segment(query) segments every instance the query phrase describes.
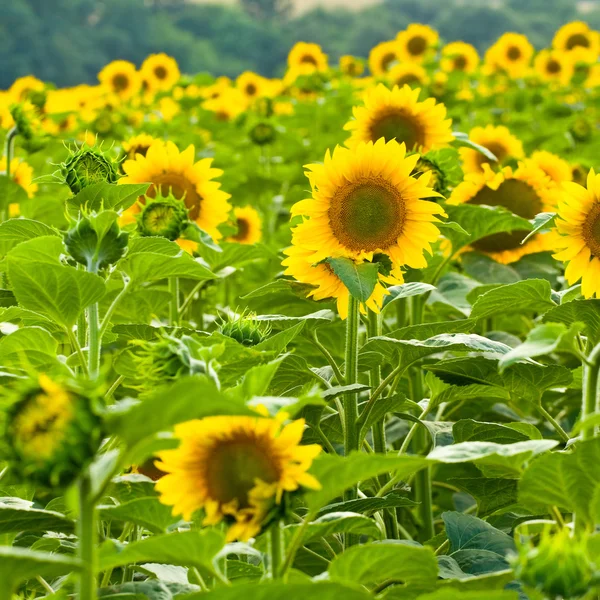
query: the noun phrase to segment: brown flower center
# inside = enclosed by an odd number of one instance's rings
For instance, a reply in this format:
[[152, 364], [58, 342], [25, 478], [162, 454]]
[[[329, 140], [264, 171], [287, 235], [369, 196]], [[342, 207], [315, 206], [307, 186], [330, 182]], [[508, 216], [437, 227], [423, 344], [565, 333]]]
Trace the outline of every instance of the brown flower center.
[[162, 80], [166, 78], [168, 74], [167, 70], [164, 66], [160, 65], [156, 67], [155, 66], [154, 72], [155, 76], [159, 79]]
[[420, 124], [414, 116], [398, 110], [393, 110], [384, 112], [374, 118], [370, 127], [370, 138], [374, 142], [383, 137], [387, 142], [394, 139], [399, 143], [405, 142], [408, 151], [418, 146], [424, 145], [425, 132]]
[[176, 199], [184, 199], [185, 204], [189, 211], [189, 219], [196, 220], [199, 218], [202, 200], [202, 198], [196, 189], [196, 186], [183, 175], [178, 173], [166, 172], [152, 177], [152, 184], [146, 194], [151, 198], [155, 198], [158, 190], [161, 196], [167, 196], [171, 192]]
[[581, 33], [571, 35], [567, 40], [566, 45], [566, 50], [571, 50], [577, 47], [581, 47], [588, 48], [590, 47], [590, 42], [589, 37]]
[[114, 90], [118, 92], [126, 90], [129, 86], [129, 78], [124, 73], [119, 73], [114, 76], [112, 80], [112, 85]]
[[[534, 188], [522, 181], [514, 179], [510, 179], [503, 182], [496, 191], [486, 186], [475, 195], [468, 203], [480, 205], [501, 206], [506, 208], [515, 214], [526, 219], [532, 219], [543, 210], [543, 203]], [[488, 236], [472, 244], [475, 249], [487, 252], [496, 252], [515, 249], [520, 247], [522, 241], [528, 233], [527, 231], [515, 231], [508, 233], [499, 233]]]
[[248, 85], [247, 83], [245, 90], [247, 95], [250, 96], [254, 96], [257, 92], [257, 88], [255, 84], [251, 83], [249, 83]]
[[300, 62], [300, 63], [304, 64], [308, 64], [312, 65], [316, 67], [318, 65], [317, 61], [313, 55], [309, 54], [306, 54], [301, 57]]
[[589, 212], [582, 227], [582, 232], [587, 246], [590, 250], [593, 256], [600, 257], [600, 204], [596, 203]]
[[[486, 143], [485, 147], [498, 159], [498, 163], [502, 163], [508, 156], [508, 152], [507, 148], [503, 145], [496, 142]], [[478, 153], [477, 158], [479, 166], [481, 167], [485, 164], [493, 164], [484, 154]]]
[[250, 225], [247, 220], [242, 218], [238, 218], [236, 223], [238, 230], [236, 234], [231, 238], [238, 241], [243, 241], [247, 238], [250, 231]]
[[561, 69], [561, 65], [558, 61], [554, 59], [550, 59], [547, 63], [546, 68], [547, 72], [552, 75], [554, 75], [560, 73]]
[[328, 214], [331, 227], [336, 238], [344, 247], [354, 251], [374, 251], [378, 249], [384, 250], [396, 243], [402, 231], [406, 214], [405, 203], [399, 191], [387, 181], [377, 176], [345, 185], [337, 191], [331, 202]]
[[467, 60], [465, 56], [463, 55], [459, 55], [454, 58], [454, 60], [453, 65], [455, 70], [456, 70], [464, 71], [467, 66]]
[[512, 46], [510, 47], [509, 47], [506, 54], [509, 60], [513, 61], [517, 61], [518, 60], [522, 57], [522, 53], [520, 48], [516, 46]]
[[411, 73], [407, 73], [397, 78], [394, 83], [400, 87], [406, 84], [407, 85], [418, 84], [422, 82], [415, 74]]
[[380, 66], [382, 71], [388, 71], [391, 64], [397, 60], [397, 57], [395, 53], [389, 52], [382, 56], [380, 60]]
[[427, 40], [422, 36], [415, 36], [409, 40], [407, 44], [407, 49], [409, 53], [413, 56], [419, 56], [423, 54], [426, 50], [428, 46]]
[[268, 440], [258, 438], [249, 433], [241, 435], [236, 435], [236, 439], [218, 442], [211, 450], [207, 460], [205, 474], [210, 497], [224, 504], [237, 499], [239, 509], [249, 508], [249, 492], [255, 487], [257, 479], [266, 483], [273, 483], [279, 479], [281, 469], [276, 459], [272, 454]]

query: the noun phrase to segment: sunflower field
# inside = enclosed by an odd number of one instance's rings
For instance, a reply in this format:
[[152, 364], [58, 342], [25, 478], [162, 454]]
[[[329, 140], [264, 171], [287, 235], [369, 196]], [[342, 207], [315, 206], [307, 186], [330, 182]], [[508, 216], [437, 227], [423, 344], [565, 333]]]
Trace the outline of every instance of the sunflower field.
[[102, 68], [96, 85], [59, 88], [28, 75], [0, 93], [0, 132], [4, 145], [0, 197], [0, 600], [305, 600], [532, 600], [600, 597], [600, 172], [600, 33], [574, 21], [558, 30], [549, 49], [536, 50], [524, 35], [507, 32], [481, 56], [471, 44], [444, 40], [429, 26], [414, 23], [365, 57], [344, 56], [335, 66], [314, 43], [296, 43], [280, 80], [245, 71], [237, 79], [180, 73], [177, 61], [163, 53], [151, 55], [139, 66], [120, 59]]

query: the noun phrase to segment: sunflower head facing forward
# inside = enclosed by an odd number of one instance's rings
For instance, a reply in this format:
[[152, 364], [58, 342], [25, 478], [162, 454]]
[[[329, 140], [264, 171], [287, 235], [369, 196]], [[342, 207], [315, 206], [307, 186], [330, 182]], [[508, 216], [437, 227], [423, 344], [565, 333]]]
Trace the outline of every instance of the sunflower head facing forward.
[[264, 520], [273, 506], [281, 503], [284, 492], [293, 492], [302, 487], [317, 489], [320, 484], [307, 471], [322, 448], [317, 445], [300, 445], [305, 421], [299, 420], [282, 427], [279, 419], [223, 416], [191, 421], [175, 426], [175, 436], [180, 442], [178, 449], [161, 451], [157, 467], [168, 474], [155, 483], [162, 503], [173, 507], [173, 513], [190, 520], [195, 510], [204, 509], [204, 524], [211, 525], [225, 520], [230, 525], [227, 535], [228, 542], [238, 539], [245, 541], [259, 533]]
[[288, 56], [288, 65], [289, 69], [308, 69], [314, 71], [326, 71], [328, 68], [328, 60], [327, 56], [319, 45], [314, 43], [297, 42], [291, 50]]
[[493, 164], [484, 154], [474, 149], [468, 148], [460, 148], [459, 151], [464, 170], [466, 173], [483, 171], [484, 165], [492, 166], [500, 165], [508, 159], [520, 159], [524, 157], [524, 153], [523, 146], [520, 140], [515, 136], [504, 126], [497, 126], [489, 125], [485, 127], [476, 127], [470, 131], [469, 136], [470, 140], [488, 149], [496, 158], [498, 162]]
[[386, 79], [390, 82], [392, 86], [397, 86], [401, 88], [405, 85], [412, 87], [425, 85], [430, 81], [426, 70], [420, 64], [414, 63], [400, 63], [391, 68], [387, 74]]
[[545, 49], [541, 51], [536, 57], [534, 61], [534, 68], [538, 76], [544, 81], [566, 85], [570, 82], [574, 74], [574, 65], [572, 57], [567, 53], [562, 51]]
[[441, 54], [442, 54], [440, 65], [445, 72], [457, 72], [470, 74], [476, 72], [480, 59], [477, 50], [470, 44], [458, 41], [450, 43], [443, 47]]
[[242, 244], [254, 244], [260, 242], [262, 238], [262, 220], [257, 210], [250, 206], [238, 207], [234, 208], [234, 213], [235, 223], [238, 229], [236, 234], [227, 238], [227, 242], [234, 242]]
[[354, 119], [345, 125], [345, 129], [351, 131], [351, 136], [346, 143], [349, 147], [354, 147], [363, 142], [376, 142], [381, 139], [387, 142], [393, 140], [405, 144], [408, 150], [418, 149], [424, 152], [446, 146], [453, 140], [450, 119], [446, 119], [446, 107], [432, 98], [419, 102], [420, 89], [412, 89], [406, 84], [402, 89], [396, 86], [391, 90], [381, 84], [365, 92], [364, 106], [353, 108]]
[[98, 75], [98, 79], [105, 89], [122, 99], [128, 99], [132, 97], [140, 91], [142, 83], [141, 77], [133, 63], [122, 60], [117, 60], [110, 63], [103, 68]]
[[438, 32], [426, 25], [413, 23], [405, 30], [398, 33], [397, 37], [399, 56], [404, 61], [421, 63], [430, 58], [438, 43], [439, 37]]
[[576, 21], [563, 25], [556, 33], [553, 40], [553, 47], [558, 50], [568, 53], [573, 62], [578, 62], [591, 63], [596, 61], [600, 52], [600, 34], [596, 31], [592, 30], [587, 23], [580, 21]]
[[176, 85], [180, 78], [180, 71], [176, 60], [164, 53], [149, 55], [143, 63], [140, 70], [142, 79], [147, 82], [148, 90], [168, 91]]
[[368, 62], [370, 71], [372, 76], [377, 77], [386, 74], [393, 66], [399, 62], [399, 46], [397, 40], [386, 41], [379, 44], [372, 48], [370, 52]]
[[488, 62], [490, 67], [506, 72], [509, 76], [515, 78], [522, 77], [527, 73], [534, 51], [533, 47], [525, 35], [514, 33], [504, 33], [498, 40], [486, 53], [486, 62]]
[[561, 237], [556, 244], [562, 250], [553, 257], [568, 264], [564, 273], [568, 283], [572, 286], [580, 280], [582, 295], [586, 298], [600, 295], [600, 177], [592, 168], [587, 177], [587, 187], [571, 182], [562, 183], [563, 193], [558, 204], [558, 217], [556, 223], [557, 230]]

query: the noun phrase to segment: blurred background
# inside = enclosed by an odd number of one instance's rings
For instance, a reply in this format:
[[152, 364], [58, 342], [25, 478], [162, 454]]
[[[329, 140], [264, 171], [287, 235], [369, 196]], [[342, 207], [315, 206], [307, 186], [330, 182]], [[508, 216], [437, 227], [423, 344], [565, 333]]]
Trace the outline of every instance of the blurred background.
[[365, 57], [373, 46], [384, 40], [391, 39], [411, 22], [426, 23], [437, 29], [445, 41], [462, 40], [472, 43], [481, 53], [505, 31], [525, 33], [537, 48], [549, 45], [555, 30], [570, 20], [586, 20], [592, 28], [600, 29], [600, 0], [221, 0], [21, 0], [5, 0], [1, 8], [0, 29], [0, 88], [5, 89], [18, 77], [31, 74], [60, 86], [97, 82], [98, 71], [113, 59], [125, 59], [139, 65], [149, 53], [164, 52], [177, 58], [182, 72], [193, 73], [205, 71], [217, 75], [236, 76], [248, 69], [273, 78], [283, 73], [288, 51], [296, 41], [318, 42], [334, 62], [344, 53]]

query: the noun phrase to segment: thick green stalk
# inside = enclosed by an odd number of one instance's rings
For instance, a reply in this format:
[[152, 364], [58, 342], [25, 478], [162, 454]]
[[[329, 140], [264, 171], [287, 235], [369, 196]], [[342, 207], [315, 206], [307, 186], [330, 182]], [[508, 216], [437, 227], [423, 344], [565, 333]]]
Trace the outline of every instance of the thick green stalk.
[[169, 305], [169, 324], [172, 326], [177, 326], [179, 323], [179, 282], [178, 278], [174, 277], [169, 279], [169, 290], [171, 295], [171, 299]]
[[[88, 343], [88, 373], [91, 380], [95, 380], [98, 377], [100, 368], [101, 344], [99, 313], [98, 303], [94, 303], [88, 307], [87, 311]], [[97, 264], [91, 261], [87, 269], [89, 272], [97, 274], [98, 270]]]
[[[345, 372], [345, 382], [347, 386], [357, 382], [358, 374], [358, 340], [359, 314], [359, 301], [350, 295], [349, 300], [348, 315], [346, 325]], [[358, 409], [358, 397], [356, 393], [348, 393], [344, 395], [345, 443], [345, 456], [359, 449], [359, 438], [357, 429]], [[355, 497], [356, 489], [353, 496]]]
[[281, 575], [282, 566], [284, 562], [284, 554], [283, 533], [280, 521], [276, 521], [271, 527], [269, 533], [270, 574], [271, 579], [278, 579]]
[[[584, 364], [583, 385], [583, 400], [580, 420], [583, 421], [597, 412], [598, 404], [598, 384], [600, 365], [600, 343], [592, 351], [589, 356], [586, 364]], [[592, 439], [595, 435], [595, 428], [590, 427], [583, 430], [583, 439]]]
[[83, 567], [79, 580], [78, 593], [78, 600], [97, 600], [96, 566], [97, 530], [96, 524], [95, 507], [91, 499], [91, 481], [86, 471], [81, 477], [79, 484], [79, 507], [80, 511], [78, 523], [78, 556], [82, 563]]

